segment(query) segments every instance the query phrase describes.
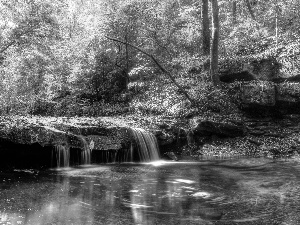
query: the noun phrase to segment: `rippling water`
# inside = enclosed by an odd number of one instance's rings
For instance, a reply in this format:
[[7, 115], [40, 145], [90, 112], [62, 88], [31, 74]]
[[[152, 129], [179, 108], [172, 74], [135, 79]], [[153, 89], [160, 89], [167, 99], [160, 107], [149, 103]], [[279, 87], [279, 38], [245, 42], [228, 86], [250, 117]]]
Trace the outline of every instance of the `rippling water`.
[[278, 224], [287, 225], [300, 224], [300, 159], [276, 160], [261, 158], [214, 160], [196, 162], [159, 162], [151, 164], [142, 164], [94, 165], [78, 168], [72, 168], [56, 171], [17, 170], [0, 172], [0, 224], [60, 225], [67, 224], [164, 224], [253, 224]]

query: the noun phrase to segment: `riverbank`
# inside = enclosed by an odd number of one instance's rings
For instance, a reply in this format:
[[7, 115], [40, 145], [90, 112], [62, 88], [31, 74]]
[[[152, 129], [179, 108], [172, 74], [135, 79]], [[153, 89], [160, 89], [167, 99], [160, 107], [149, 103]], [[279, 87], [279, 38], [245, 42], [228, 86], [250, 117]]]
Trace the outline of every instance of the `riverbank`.
[[[3, 143], [22, 145], [17, 147], [29, 149], [34, 143], [37, 150], [46, 147], [84, 149], [89, 148], [101, 151], [117, 151], [131, 148], [132, 138], [129, 134], [131, 128], [141, 128], [155, 135], [159, 144], [161, 156], [166, 159], [179, 160], [184, 157], [190, 157], [197, 160], [202, 157], [261, 156], [267, 156], [274, 157], [295, 155], [300, 151], [300, 114], [297, 114], [297, 108], [300, 104], [299, 83], [286, 84], [279, 86], [273, 82], [258, 81], [252, 82], [236, 82], [229, 84], [223, 84], [222, 89], [217, 89], [204, 81], [184, 78], [178, 80], [186, 89], [197, 104], [193, 105], [183, 97], [172, 83], [165, 80], [154, 80], [150, 82], [133, 82], [129, 88], [127, 95], [126, 102], [113, 102], [109, 104], [91, 103], [84, 101], [85, 105], [81, 105], [82, 98], [70, 95], [66, 96], [53, 105], [49, 106], [45, 112], [39, 111], [40, 115], [6, 116], [0, 117], [0, 137]], [[283, 100], [288, 107], [283, 107]], [[63, 111], [65, 116], [59, 116]], [[75, 97], [78, 101], [73, 101]]]
[[[65, 146], [76, 149], [84, 149], [83, 138], [92, 149], [103, 151], [118, 151], [130, 148], [131, 138], [126, 127], [130, 128], [141, 128], [155, 135], [159, 144], [160, 154], [163, 159], [180, 160], [186, 159], [197, 160], [213, 157], [227, 157], [248, 156], [253, 157], [266, 156], [270, 157], [289, 156], [297, 155], [300, 150], [300, 115], [287, 115], [281, 118], [274, 118], [270, 117], [260, 118], [248, 117], [240, 115], [240, 117], [221, 117], [216, 114], [205, 117], [197, 118], [197, 124], [194, 118], [187, 119], [158, 116], [148, 116], [138, 117], [134, 115], [124, 117], [123, 116], [90, 118], [86, 117], [55, 117], [21, 116], [1, 117], [1, 153], [12, 151], [7, 148], [17, 148], [28, 149], [27, 153], [22, 152], [21, 157], [24, 153], [30, 155], [34, 152], [40, 152], [40, 149], [47, 149], [52, 146]], [[243, 134], [236, 132], [242, 127]], [[236, 127], [231, 124], [240, 124]]]

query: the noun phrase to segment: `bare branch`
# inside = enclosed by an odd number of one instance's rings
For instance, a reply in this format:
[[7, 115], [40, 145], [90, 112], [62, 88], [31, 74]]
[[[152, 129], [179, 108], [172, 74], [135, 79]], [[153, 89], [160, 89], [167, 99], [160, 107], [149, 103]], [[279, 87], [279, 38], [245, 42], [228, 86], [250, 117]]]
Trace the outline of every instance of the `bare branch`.
[[9, 41], [9, 42], [5, 44], [5, 46], [0, 49], [0, 54], [1, 54], [6, 51], [9, 47], [13, 46], [17, 41], [15, 41], [24, 35], [28, 33], [33, 32], [33, 30], [31, 29], [28, 30], [23, 32], [17, 35], [14, 39], [15, 40]]
[[0, 51], [0, 55], [1, 54], [4, 52], [10, 47], [16, 43], [16, 41], [14, 40], [12, 41], [11, 41], [4, 46]]
[[105, 36], [107, 39], [127, 45], [135, 49], [144, 54], [150, 58], [152, 59], [152, 60], [156, 65], [163, 73], [169, 77], [169, 78], [173, 83], [181, 92], [191, 103], [193, 105], [195, 105], [195, 102], [189, 95], [177, 82], [171, 73], [164, 68], [153, 55], [138, 47], [134, 45], [118, 39], [107, 36]]

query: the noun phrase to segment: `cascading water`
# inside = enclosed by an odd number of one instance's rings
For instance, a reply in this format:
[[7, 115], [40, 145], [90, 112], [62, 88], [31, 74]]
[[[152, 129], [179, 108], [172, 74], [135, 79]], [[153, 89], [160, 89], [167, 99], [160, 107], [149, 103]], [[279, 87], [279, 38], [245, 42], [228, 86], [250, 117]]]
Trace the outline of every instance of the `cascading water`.
[[155, 136], [151, 133], [144, 130], [140, 128], [134, 128], [126, 127], [128, 138], [131, 143], [126, 148], [118, 150], [105, 150], [93, 151], [93, 161], [99, 163], [134, 162], [146, 162], [155, 161], [160, 159], [159, 153], [159, 149], [157, 141]]
[[[70, 149], [68, 145], [59, 144], [54, 146], [54, 149], [52, 153], [52, 160], [54, 159], [55, 161], [56, 167], [60, 168], [61, 167], [69, 167], [70, 163]], [[54, 162], [52, 163], [53, 165], [54, 163]]]
[[77, 164], [85, 165], [86, 164], [90, 164], [91, 162], [91, 151], [89, 146], [86, 140], [83, 136], [79, 135], [74, 135], [75, 139], [80, 142], [80, 148], [76, 149], [71, 149], [69, 145], [67, 144], [58, 144], [54, 146], [52, 153], [52, 165], [58, 168], [65, 167], [69, 167], [72, 163], [76, 165]]
[[[156, 138], [152, 133], [148, 132], [143, 129], [139, 128], [127, 128], [129, 132], [131, 143], [130, 147], [126, 150], [127, 149], [117, 150], [109, 150], [93, 151], [93, 161], [96, 162], [106, 163], [125, 162], [146, 162], [155, 161], [160, 159], [159, 153], [159, 149], [158, 144]], [[52, 158], [53, 163], [58, 167], [68, 167], [72, 164], [76, 165], [80, 164], [83, 165], [87, 164], [91, 164], [92, 153], [89, 145], [84, 136], [78, 135], [73, 135], [72, 141], [70, 143], [77, 141], [76, 148], [71, 147], [67, 144], [61, 144], [54, 146]]]
[[137, 155], [138, 157], [138, 161], [145, 162], [153, 161], [161, 159], [160, 158], [159, 153], [159, 149], [156, 137], [152, 133], [148, 132], [143, 129], [139, 128], [130, 128], [130, 130], [134, 139], [136, 145], [135, 147], [132, 143], [129, 153], [129, 161], [135, 161]]
[[84, 137], [80, 135], [76, 136], [78, 137], [82, 144], [82, 147], [80, 155], [80, 163], [84, 165], [86, 164], [90, 164], [91, 162], [91, 150], [89, 146], [89, 145]]

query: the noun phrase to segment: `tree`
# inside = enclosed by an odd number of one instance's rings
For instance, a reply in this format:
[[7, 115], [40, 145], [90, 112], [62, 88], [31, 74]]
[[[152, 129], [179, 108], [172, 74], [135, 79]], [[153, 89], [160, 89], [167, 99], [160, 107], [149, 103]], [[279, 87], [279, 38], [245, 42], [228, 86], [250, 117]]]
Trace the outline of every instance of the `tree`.
[[219, 35], [219, 14], [218, 1], [216, 0], [211, 0], [212, 12], [212, 40], [210, 54], [210, 73], [213, 85], [217, 87], [219, 87], [220, 83], [220, 81], [218, 73], [218, 55]]
[[245, 3], [250, 15], [253, 20], [256, 20], [254, 13], [252, 9], [251, 4], [249, 0], [245, 0]]
[[208, 4], [208, 0], [202, 0], [202, 36], [203, 40], [202, 44], [203, 48], [203, 53], [206, 57], [207, 56], [210, 54], [210, 36], [209, 21]]
[[237, 22], [237, 4], [236, 0], [233, 0], [232, 3], [232, 22], [234, 26]]
[[31, 1], [9, 1], [1, 2], [0, 7], [2, 11], [1, 26], [2, 31], [0, 37], [0, 53], [3, 61], [0, 67], [1, 73], [0, 82], [3, 87], [0, 92], [2, 107], [7, 109], [6, 112], [8, 112], [13, 108], [10, 106], [16, 106], [21, 105], [25, 107], [31, 104], [34, 99], [44, 94], [45, 74], [50, 71], [53, 45], [59, 38], [59, 30], [56, 16], [60, 5], [57, 1], [41, 1], [33, 0]]

